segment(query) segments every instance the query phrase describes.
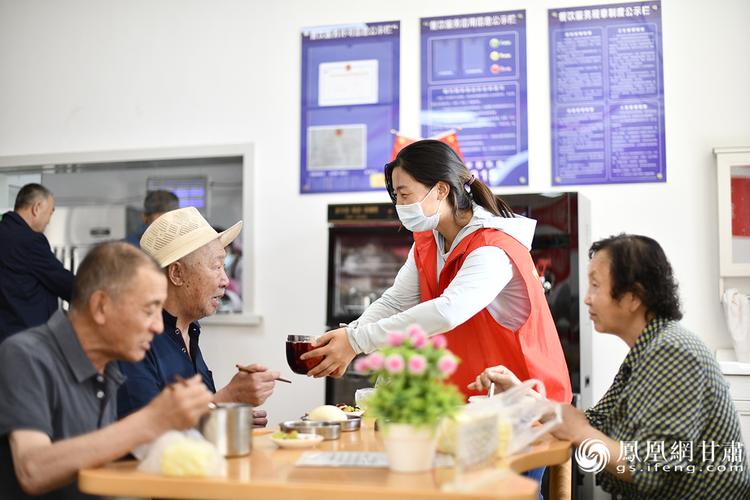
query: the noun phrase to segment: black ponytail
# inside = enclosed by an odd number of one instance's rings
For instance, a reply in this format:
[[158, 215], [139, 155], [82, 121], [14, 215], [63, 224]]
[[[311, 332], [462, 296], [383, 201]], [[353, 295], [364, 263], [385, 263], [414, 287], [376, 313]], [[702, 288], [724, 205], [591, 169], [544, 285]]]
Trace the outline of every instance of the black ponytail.
[[472, 179], [467, 184], [467, 188], [473, 201], [486, 209], [495, 215], [510, 218], [515, 217], [512, 209], [499, 197], [494, 195], [488, 186], [472, 175]]
[[443, 142], [435, 140], [422, 140], [411, 144], [402, 149], [393, 161], [385, 165], [386, 188], [394, 204], [396, 203], [396, 194], [393, 187], [392, 178], [393, 170], [397, 167], [403, 168], [409, 175], [422, 184], [431, 188], [440, 181], [444, 182], [451, 188], [447, 198], [452, 208], [454, 220], [458, 220], [459, 214], [472, 209], [472, 201], [483, 207], [494, 215], [510, 218], [515, 216], [507, 204], [493, 194], [488, 186], [471, 174], [458, 155], [452, 148]]

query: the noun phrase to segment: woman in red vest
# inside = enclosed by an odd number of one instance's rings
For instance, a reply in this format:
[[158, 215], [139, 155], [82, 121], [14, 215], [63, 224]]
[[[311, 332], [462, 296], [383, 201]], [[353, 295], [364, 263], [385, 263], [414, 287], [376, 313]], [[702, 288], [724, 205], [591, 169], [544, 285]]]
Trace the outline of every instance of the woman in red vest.
[[569, 403], [572, 395], [568, 370], [555, 326], [529, 252], [536, 224], [534, 220], [514, 215], [504, 202], [497, 200], [489, 188], [470, 173], [457, 154], [444, 142], [424, 139], [405, 147], [385, 169], [387, 187], [403, 226], [413, 232], [414, 244], [393, 285], [352, 324], [326, 333], [317, 340], [318, 348], [302, 357], [326, 356], [324, 360], [309, 372], [310, 376], [341, 376], [357, 353], [370, 352], [386, 344], [387, 333], [418, 323], [429, 335], [445, 333], [449, 349], [462, 360], [451, 379], [467, 397], [478, 393], [467, 387], [487, 366], [505, 365], [522, 379], [535, 378], [544, 382], [549, 399]]

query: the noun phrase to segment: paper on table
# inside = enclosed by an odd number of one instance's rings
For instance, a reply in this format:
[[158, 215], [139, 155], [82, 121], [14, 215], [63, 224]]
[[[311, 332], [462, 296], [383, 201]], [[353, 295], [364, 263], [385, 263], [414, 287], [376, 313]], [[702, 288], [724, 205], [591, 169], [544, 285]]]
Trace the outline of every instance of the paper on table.
[[[302, 454], [296, 463], [297, 466], [306, 467], [337, 467], [360, 468], [388, 468], [389, 463], [385, 452], [307, 452]], [[453, 467], [453, 458], [447, 455], [437, 454], [434, 465], [438, 468]]]

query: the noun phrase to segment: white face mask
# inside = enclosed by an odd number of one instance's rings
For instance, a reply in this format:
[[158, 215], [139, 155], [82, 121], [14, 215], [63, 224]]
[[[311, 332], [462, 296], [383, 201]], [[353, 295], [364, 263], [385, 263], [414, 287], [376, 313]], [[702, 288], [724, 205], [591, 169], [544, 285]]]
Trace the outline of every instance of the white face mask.
[[397, 214], [404, 227], [410, 231], [415, 232], [422, 232], [436, 229], [439, 223], [440, 217], [440, 204], [443, 202], [440, 199], [436, 212], [432, 215], [427, 217], [424, 213], [421, 204], [430, 194], [434, 190], [434, 186], [421, 201], [407, 205], [396, 205]]

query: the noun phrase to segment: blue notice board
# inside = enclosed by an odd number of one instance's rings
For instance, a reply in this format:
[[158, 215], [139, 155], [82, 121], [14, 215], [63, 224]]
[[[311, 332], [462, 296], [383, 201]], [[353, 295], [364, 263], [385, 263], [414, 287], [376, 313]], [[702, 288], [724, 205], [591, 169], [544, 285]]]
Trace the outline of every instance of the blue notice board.
[[660, 2], [654, 1], [549, 10], [549, 30], [551, 93], [552, 177], [553, 185], [666, 182], [665, 129], [661, 12]]
[[393, 137], [390, 131], [399, 128], [399, 44], [400, 22], [386, 22], [330, 26], [304, 29], [301, 36], [302, 46], [300, 193], [345, 192], [385, 189], [383, 165], [390, 160]]
[[479, 178], [491, 186], [528, 184], [528, 145], [526, 67], [525, 10], [426, 18], [421, 18], [421, 110], [422, 136], [433, 137], [454, 129], [467, 167]]

